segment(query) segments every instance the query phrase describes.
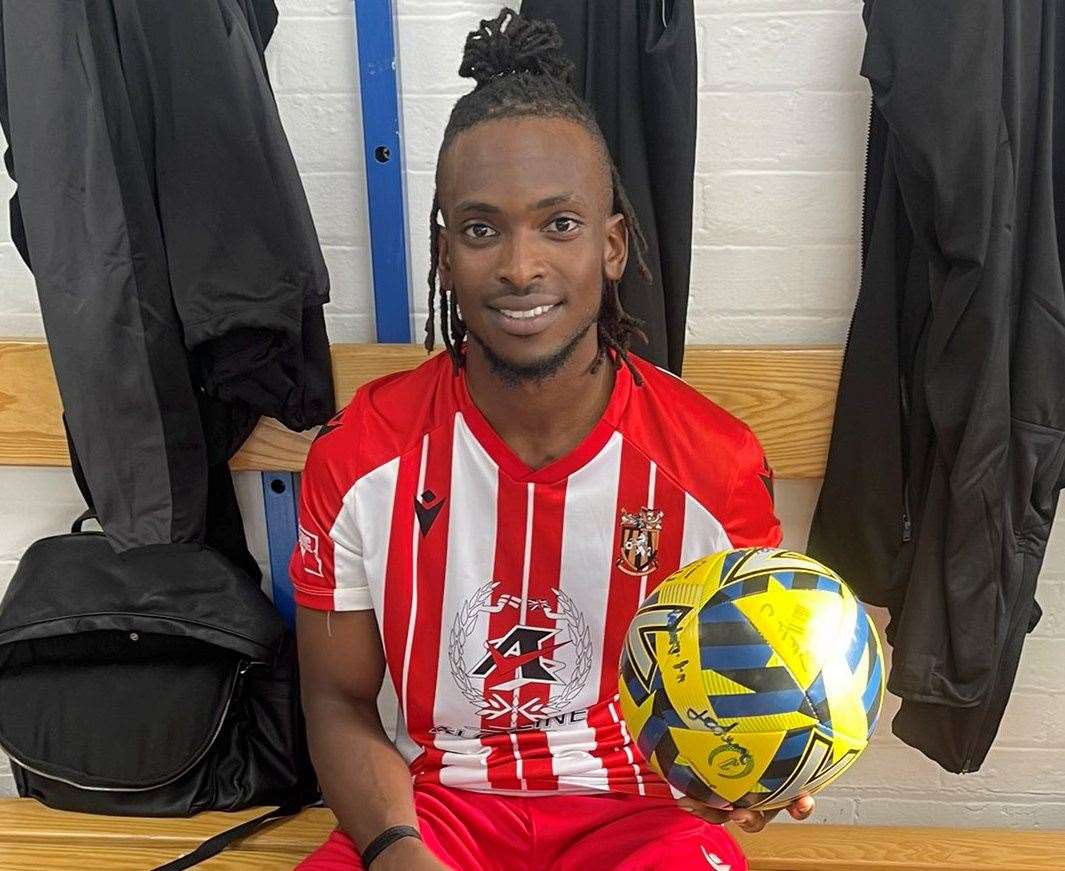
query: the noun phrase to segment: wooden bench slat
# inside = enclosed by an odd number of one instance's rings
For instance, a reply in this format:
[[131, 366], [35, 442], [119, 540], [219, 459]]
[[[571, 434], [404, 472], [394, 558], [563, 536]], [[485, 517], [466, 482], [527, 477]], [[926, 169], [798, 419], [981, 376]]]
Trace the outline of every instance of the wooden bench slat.
[[[976, 871], [1061, 871], [1065, 866], [1065, 831], [1016, 831], [1012, 830], [858, 826], [776, 823], [755, 836], [730, 827], [748, 855], [751, 871]], [[126, 865], [92, 865], [62, 864], [66, 859], [91, 854], [112, 857], [130, 855], [158, 857], [160, 862], [187, 851], [205, 839], [259, 813], [264, 809], [249, 809], [235, 814], [206, 813], [187, 819], [107, 817], [54, 811], [30, 800], [0, 800], [0, 856], [36, 857], [36, 864], [10, 866], [21, 869], [122, 868]], [[242, 864], [216, 866], [242, 868], [290, 867], [323, 843], [335, 826], [335, 818], [329, 810], [316, 807], [246, 838], [237, 848]], [[288, 866], [268, 864], [282, 855], [290, 862]], [[0, 860], [0, 868], [9, 871], [9, 865]], [[249, 864], [252, 856], [261, 864]], [[62, 862], [50, 860], [54, 853]]]
[[1065, 831], [1049, 832], [988, 829], [968, 829], [829, 825], [777, 823], [752, 836], [734, 828], [733, 833], [749, 857], [751, 871], [824, 871], [830, 869], [873, 871], [1061, 871], [1065, 866]]
[[[263, 813], [270, 808], [253, 808], [231, 813], [211, 811], [186, 818], [121, 817], [75, 813], [51, 809], [29, 799], [0, 800], [0, 843], [66, 843], [75, 844], [98, 843], [113, 846], [141, 846], [148, 843], [178, 850], [187, 850], [214, 835]], [[328, 809], [310, 808], [301, 813], [298, 818], [280, 821], [244, 839], [240, 848], [247, 850], [270, 850], [307, 851], [324, 842], [336, 825], [335, 817]]]
[[[112, 848], [97, 846], [49, 845], [45, 847], [21, 845], [8, 846], [0, 842], [0, 867], [5, 871], [147, 871], [183, 855], [184, 851], [157, 847], [126, 847]], [[242, 850], [229, 850], [197, 866], [208, 871], [290, 871], [308, 854], [295, 852], [255, 853]]]
[[[772, 465], [780, 478], [818, 477], [823, 473], [841, 360], [840, 349], [821, 347], [692, 347], [687, 350], [684, 377], [696, 388], [751, 425], [762, 440]], [[46, 344], [40, 341], [0, 340], [0, 465], [69, 466], [69, 460], [61, 420], [61, 405]], [[345, 405], [358, 387], [375, 378], [416, 366], [427, 358], [423, 349], [414, 345], [340, 344], [331, 347], [338, 405]], [[263, 421], [231, 464], [236, 470], [301, 470], [313, 433], [294, 434], [274, 421]]]

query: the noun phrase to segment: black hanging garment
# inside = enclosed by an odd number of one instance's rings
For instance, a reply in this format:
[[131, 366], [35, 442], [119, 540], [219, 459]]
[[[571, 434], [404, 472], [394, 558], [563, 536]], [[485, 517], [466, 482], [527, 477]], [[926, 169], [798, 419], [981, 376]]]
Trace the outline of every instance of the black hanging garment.
[[953, 773], [979, 770], [996, 735], [1015, 677], [1025, 635], [1041, 616], [1034, 594], [1065, 468], [1065, 298], [1059, 241], [1065, 221], [1056, 222], [1055, 201], [1063, 203], [1065, 21], [1059, 0], [946, 0], [942, 2], [866, 0], [864, 12], [868, 33], [862, 72], [870, 81], [874, 99], [867, 170], [862, 282], [846, 351], [825, 480], [810, 536], [809, 552], [841, 572], [864, 600], [891, 610], [888, 638], [894, 649], [889, 689], [903, 699], [893, 732]]
[[633, 243], [620, 290], [623, 307], [643, 322], [650, 343], [633, 345], [638, 354], [680, 375], [683, 360], [689, 292], [697, 109], [697, 61], [693, 0], [524, 0], [521, 12], [527, 18], [553, 20], [564, 39], [563, 51], [576, 64], [578, 91], [593, 108], [648, 243], [646, 260], [655, 284], [649, 289], [638, 273]]
[[335, 410], [322, 305], [328, 300], [328, 277], [301, 183], [277, 111], [261, 52], [277, 18], [271, 0], [33, 0], [1, 0], [0, 116], [10, 147], [6, 160], [19, 189], [12, 210], [13, 234], [33, 272], [72, 445], [84, 471], [88, 498], [116, 550], [166, 543], [211, 543], [251, 571], [226, 463], [265, 413], [298, 430], [325, 422]]

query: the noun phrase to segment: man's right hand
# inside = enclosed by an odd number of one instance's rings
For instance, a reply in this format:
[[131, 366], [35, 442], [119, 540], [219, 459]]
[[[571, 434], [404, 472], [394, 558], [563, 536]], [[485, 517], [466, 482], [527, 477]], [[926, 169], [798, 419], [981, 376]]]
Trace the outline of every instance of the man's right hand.
[[452, 871], [451, 867], [438, 860], [423, 842], [413, 837], [403, 838], [391, 845], [373, 861], [370, 871]]

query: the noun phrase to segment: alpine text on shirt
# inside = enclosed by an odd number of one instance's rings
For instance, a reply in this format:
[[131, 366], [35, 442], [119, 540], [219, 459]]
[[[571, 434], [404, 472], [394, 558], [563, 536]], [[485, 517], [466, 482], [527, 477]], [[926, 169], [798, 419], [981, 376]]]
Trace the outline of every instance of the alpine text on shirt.
[[374, 609], [387, 664], [380, 705], [383, 724], [418, 779], [469, 789], [532, 793], [612, 791], [668, 796], [671, 788], [642, 762], [620, 716], [616, 683], [622, 641], [639, 603], [667, 576], [696, 558], [731, 547], [778, 545], [782, 535], [772, 506], [772, 474], [752, 431], [674, 376], [633, 357], [644, 383], [638, 387], [626, 367], [618, 369], [611, 398], [600, 421], [572, 453], [533, 471], [509, 449], [470, 399], [462, 371], [455, 375], [449, 356], [441, 353], [418, 368], [367, 384], [321, 433], [310, 451], [301, 484], [299, 540], [290, 565], [297, 603], [320, 610]]

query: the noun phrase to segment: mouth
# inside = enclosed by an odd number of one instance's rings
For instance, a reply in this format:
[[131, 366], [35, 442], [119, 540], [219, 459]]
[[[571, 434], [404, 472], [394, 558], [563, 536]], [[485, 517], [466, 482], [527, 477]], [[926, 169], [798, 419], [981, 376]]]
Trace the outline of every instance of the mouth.
[[528, 306], [515, 303], [504, 306], [490, 307], [492, 319], [503, 332], [515, 336], [531, 336], [542, 332], [550, 326], [557, 317], [562, 306], [562, 302], [547, 302], [532, 306]]

